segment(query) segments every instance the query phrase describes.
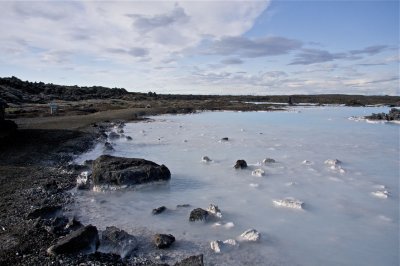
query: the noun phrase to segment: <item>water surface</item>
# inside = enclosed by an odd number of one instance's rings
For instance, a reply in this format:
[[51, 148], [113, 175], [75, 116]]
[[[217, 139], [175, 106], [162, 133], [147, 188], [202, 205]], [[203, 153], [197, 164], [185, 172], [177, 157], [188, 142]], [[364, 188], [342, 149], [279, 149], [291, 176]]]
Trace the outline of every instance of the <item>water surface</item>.
[[[348, 120], [349, 116], [360, 116], [389, 110], [383, 108], [315, 107], [294, 109], [289, 112], [209, 112], [187, 115], [166, 115], [153, 117], [153, 122], [130, 123], [124, 128], [125, 134], [133, 137], [132, 142], [122, 139], [114, 141], [115, 150], [112, 154], [118, 156], [144, 158], [167, 166], [173, 175], [170, 182], [127, 191], [99, 192], [79, 192], [76, 204], [77, 215], [85, 223], [92, 223], [103, 229], [107, 226], [114, 225], [133, 233], [135, 228], [142, 227], [154, 232], [173, 234], [178, 239], [173, 251], [186, 250], [192, 253], [206, 253], [205, 262], [210, 265], [303, 265], [399, 265], [399, 125], [381, 123], [373, 124]], [[208, 243], [212, 240], [234, 238], [248, 228], [255, 228], [262, 233], [262, 242], [251, 245], [242, 244], [239, 248], [221, 255], [211, 253]], [[190, 210], [199, 207], [206, 208], [211, 203], [218, 204], [223, 214], [221, 225], [189, 223], [188, 219]], [[272, 200], [293, 197], [304, 202], [304, 210], [277, 208]], [[332, 169], [323, 162], [328, 159], [340, 159], [344, 172]], [[96, 158], [103, 150], [100, 146], [81, 157], [79, 161]], [[250, 167], [245, 170], [236, 170], [232, 167], [238, 159], [245, 159]], [[150, 210], [163, 205], [169, 208], [167, 212], [154, 217]], [[387, 189], [390, 193], [387, 199], [374, 197], [371, 192]], [[264, 169], [264, 177], [251, 176], [251, 171], [258, 168]], [[277, 163], [265, 165], [260, 162], [267, 157], [275, 159]], [[210, 164], [201, 162], [202, 156], [209, 156], [213, 160]], [[191, 208], [176, 208], [176, 204], [190, 204]], [[232, 222], [235, 226], [229, 229], [222, 225], [227, 222]], [[219, 141], [224, 137], [228, 137], [230, 141]]]

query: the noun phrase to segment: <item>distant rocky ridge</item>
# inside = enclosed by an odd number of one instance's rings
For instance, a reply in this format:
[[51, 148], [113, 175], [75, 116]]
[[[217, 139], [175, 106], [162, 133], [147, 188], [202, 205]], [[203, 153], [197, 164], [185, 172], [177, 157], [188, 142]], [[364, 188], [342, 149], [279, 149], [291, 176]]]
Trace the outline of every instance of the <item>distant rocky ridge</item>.
[[13, 77], [0, 78], [0, 97], [7, 102], [16, 104], [23, 103], [47, 103], [53, 100], [61, 100], [74, 101], [92, 99], [121, 98], [129, 93], [126, 90], [121, 88], [109, 88], [98, 86], [87, 87], [69, 86], [46, 84], [42, 82], [35, 82], [23, 81], [13, 76]]
[[378, 104], [396, 106], [400, 106], [400, 96], [376, 96], [354, 95], [332, 94], [306, 95], [267, 95], [263, 96], [247, 95], [187, 95], [157, 94], [153, 92], [144, 93], [134, 92], [129, 92], [122, 88], [110, 88], [99, 86], [86, 87], [49, 84], [41, 82], [35, 82], [23, 81], [16, 77], [8, 77], [0, 78], [0, 97], [8, 103], [16, 104], [27, 103], [48, 103], [54, 100], [75, 101], [93, 99], [114, 99], [137, 100], [168, 100], [191, 101], [195, 100], [202, 101], [220, 101], [224, 104], [238, 102], [249, 102], [249, 106], [253, 102], [270, 102], [294, 105], [301, 103], [314, 104], [344, 104], [348, 106], [360, 106]]

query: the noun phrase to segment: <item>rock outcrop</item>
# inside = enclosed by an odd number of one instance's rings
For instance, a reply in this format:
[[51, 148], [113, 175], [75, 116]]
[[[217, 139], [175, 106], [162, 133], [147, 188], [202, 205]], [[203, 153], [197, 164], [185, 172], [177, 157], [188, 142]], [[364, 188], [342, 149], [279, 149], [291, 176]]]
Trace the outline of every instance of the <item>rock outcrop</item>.
[[159, 165], [153, 162], [142, 159], [117, 157], [106, 155], [102, 155], [96, 159], [93, 163], [92, 177], [94, 185], [128, 186], [141, 184], [158, 181], [166, 181], [171, 178], [171, 174], [168, 168], [164, 165]]
[[65, 254], [86, 253], [92, 253], [96, 251], [99, 244], [99, 239], [98, 232], [96, 227], [92, 225], [88, 225], [70, 233], [70, 234], [60, 239], [56, 244], [52, 246], [47, 250], [48, 254], [53, 255]]
[[387, 114], [383, 113], [373, 113], [372, 115], [364, 117], [367, 119], [372, 120], [380, 120], [391, 121], [395, 120], [400, 121], [400, 109], [394, 108], [392, 108]]

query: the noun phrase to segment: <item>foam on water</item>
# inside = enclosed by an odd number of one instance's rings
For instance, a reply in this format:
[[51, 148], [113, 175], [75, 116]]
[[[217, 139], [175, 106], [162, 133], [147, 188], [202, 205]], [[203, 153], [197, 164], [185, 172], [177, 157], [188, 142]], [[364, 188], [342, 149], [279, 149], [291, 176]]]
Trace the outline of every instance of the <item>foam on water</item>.
[[[349, 116], [361, 116], [379, 112], [387, 112], [389, 108], [369, 108], [321, 107], [295, 109], [296, 112], [207, 112], [198, 114], [154, 117], [152, 123], [129, 123], [124, 129], [124, 134], [133, 138], [130, 142], [124, 138], [113, 140], [114, 150], [111, 155], [143, 158], [168, 166], [172, 174], [171, 182], [140, 187], [135, 189], [104, 192], [78, 192], [75, 211], [81, 221], [91, 223], [103, 229], [107, 226], [114, 225], [129, 232], [134, 232], [135, 228], [144, 227], [158, 233], [172, 233], [177, 239], [175, 250], [188, 250], [194, 253], [204, 252], [206, 264], [227, 265], [341, 265], [398, 265], [399, 261], [399, 176], [399, 126], [391, 124], [371, 124], [348, 120]], [[216, 240], [234, 239], [251, 227], [261, 233], [261, 242], [243, 245], [234, 250], [215, 254], [210, 247], [210, 242]], [[223, 215], [219, 220], [208, 223], [190, 223], [188, 218], [191, 210], [198, 207], [205, 209], [212, 203], [219, 206]], [[291, 198], [304, 202], [303, 211], [275, 206], [273, 200]], [[96, 158], [103, 150], [100, 146], [81, 157], [77, 161]], [[238, 159], [246, 160], [249, 168], [237, 170], [232, 167]], [[340, 171], [323, 162], [332, 158], [340, 160]], [[150, 211], [160, 206], [166, 206], [169, 210], [154, 217]], [[376, 191], [388, 191], [389, 197], [376, 197]], [[264, 176], [253, 176], [251, 172], [259, 169], [265, 172]], [[273, 158], [275, 163], [263, 163], [264, 158]], [[177, 204], [190, 204], [190, 207], [178, 208]], [[203, 156], [207, 156], [212, 159], [205, 163]], [[178, 245], [183, 242], [197, 245]], [[228, 137], [228, 141], [219, 141], [224, 137]]]

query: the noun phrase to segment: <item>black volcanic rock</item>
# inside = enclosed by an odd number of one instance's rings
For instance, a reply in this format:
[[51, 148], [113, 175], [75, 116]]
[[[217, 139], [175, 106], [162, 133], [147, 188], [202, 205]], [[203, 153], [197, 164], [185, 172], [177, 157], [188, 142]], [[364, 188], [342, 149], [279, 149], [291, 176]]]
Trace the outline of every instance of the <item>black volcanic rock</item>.
[[364, 117], [367, 119], [374, 120], [385, 120], [387, 121], [400, 120], [400, 110], [396, 108], [392, 108], [389, 112], [388, 114], [382, 113], [373, 113], [372, 115]]
[[156, 234], [153, 238], [154, 243], [157, 247], [161, 249], [170, 247], [171, 246], [174, 241], [175, 243], [175, 238], [173, 235], [169, 234]]
[[189, 217], [189, 221], [193, 222], [196, 221], [206, 221], [208, 216], [208, 212], [205, 210], [201, 208], [197, 208], [193, 210], [192, 210]]
[[236, 169], [242, 169], [247, 168], [247, 164], [245, 160], [237, 160], [237, 161], [234, 167]]
[[52, 246], [47, 250], [48, 254], [53, 255], [65, 254], [86, 253], [91, 253], [96, 251], [99, 244], [99, 239], [98, 232], [96, 227], [92, 225], [88, 225], [70, 233], [70, 234], [60, 239], [56, 244]]
[[93, 162], [93, 167], [92, 176], [94, 185], [115, 185], [119, 186], [124, 185], [135, 185], [158, 181], [166, 181], [170, 179], [171, 175], [169, 169], [164, 165], [159, 165], [153, 162], [147, 160], [135, 158], [130, 158], [116, 157], [108, 155], [102, 155]]

